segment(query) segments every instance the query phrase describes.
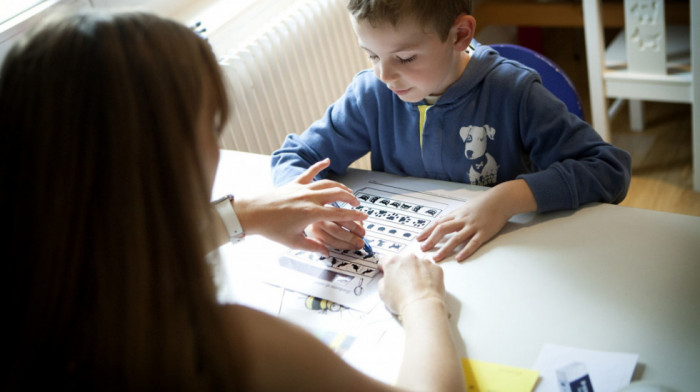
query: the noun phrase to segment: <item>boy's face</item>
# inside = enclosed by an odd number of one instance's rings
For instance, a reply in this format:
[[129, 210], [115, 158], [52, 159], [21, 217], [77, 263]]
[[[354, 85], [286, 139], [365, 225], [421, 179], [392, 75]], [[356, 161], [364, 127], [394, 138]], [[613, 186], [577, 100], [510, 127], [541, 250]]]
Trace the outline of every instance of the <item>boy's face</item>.
[[441, 41], [437, 33], [431, 29], [423, 29], [413, 18], [404, 20], [395, 26], [387, 22], [373, 27], [366, 21], [353, 21], [359, 44], [368, 54], [373, 66], [375, 75], [402, 100], [408, 102], [417, 102], [429, 95], [441, 95], [454, 82], [460, 77], [468, 60], [468, 55], [454, 46], [455, 35], [454, 28], [445, 42]]

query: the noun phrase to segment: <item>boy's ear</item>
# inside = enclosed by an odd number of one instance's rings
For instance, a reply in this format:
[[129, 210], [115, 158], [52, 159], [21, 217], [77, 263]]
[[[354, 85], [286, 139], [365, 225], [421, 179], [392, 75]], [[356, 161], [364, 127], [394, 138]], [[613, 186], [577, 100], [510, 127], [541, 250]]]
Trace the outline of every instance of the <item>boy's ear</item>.
[[454, 39], [454, 46], [456, 51], [465, 51], [471, 42], [475, 33], [476, 21], [473, 15], [461, 14], [456, 18], [452, 28], [452, 39]]

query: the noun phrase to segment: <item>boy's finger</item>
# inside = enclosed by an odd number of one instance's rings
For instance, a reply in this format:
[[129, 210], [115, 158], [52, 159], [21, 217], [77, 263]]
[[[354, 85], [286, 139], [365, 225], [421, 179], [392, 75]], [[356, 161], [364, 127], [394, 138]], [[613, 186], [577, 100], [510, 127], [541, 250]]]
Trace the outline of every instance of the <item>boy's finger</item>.
[[458, 236], [454, 236], [448, 240], [436, 253], [434, 257], [435, 262], [440, 261], [452, 253], [459, 245], [463, 243]]
[[[445, 234], [443, 234], [438, 230], [432, 230], [427, 238], [423, 240], [423, 241], [420, 245], [420, 249], [423, 251], [428, 251], [432, 249], [444, 238]], [[421, 240], [417, 238], [417, 240]]]
[[416, 238], [417, 241], [422, 241], [429, 237], [431, 235], [432, 235], [434, 231], [438, 224], [442, 222], [441, 220], [436, 220], [432, 222], [425, 228], [424, 228], [422, 232], [420, 232]]
[[477, 251], [483, 244], [477, 234], [471, 238], [467, 244], [455, 257], [456, 261], [461, 261], [469, 257]]

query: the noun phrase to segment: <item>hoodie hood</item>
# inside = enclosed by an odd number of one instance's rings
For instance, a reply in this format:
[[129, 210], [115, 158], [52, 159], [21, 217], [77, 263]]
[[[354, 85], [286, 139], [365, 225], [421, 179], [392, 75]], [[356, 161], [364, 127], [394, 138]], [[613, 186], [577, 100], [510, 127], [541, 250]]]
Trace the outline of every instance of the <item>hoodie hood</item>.
[[[451, 85], [437, 101], [435, 105], [449, 105], [463, 100], [465, 95], [467, 95], [473, 90], [478, 87], [489, 74], [492, 71], [507, 59], [499, 55], [497, 51], [486, 45], [477, 44], [468, 64], [459, 79]], [[425, 105], [424, 100], [416, 104], [419, 105]]]

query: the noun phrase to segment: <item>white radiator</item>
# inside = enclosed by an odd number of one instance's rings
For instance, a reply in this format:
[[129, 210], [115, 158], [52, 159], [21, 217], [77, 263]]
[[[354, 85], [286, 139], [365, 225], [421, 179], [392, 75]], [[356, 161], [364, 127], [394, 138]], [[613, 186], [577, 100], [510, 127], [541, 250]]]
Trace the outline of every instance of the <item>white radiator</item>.
[[[341, 96], [355, 74], [370, 65], [367, 55], [359, 48], [344, 0], [312, 0], [297, 8], [258, 34], [245, 46], [225, 55], [220, 61], [231, 83], [233, 112], [229, 127], [222, 137], [222, 147], [242, 151], [269, 154], [280, 147], [286, 135], [290, 133], [301, 133], [314, 121], [322, 117], [329, 105]], [[369, 169], [369, 158], [365, 157], [352, 166]], [[226, 52], [219, 48], [218, 53]]]

